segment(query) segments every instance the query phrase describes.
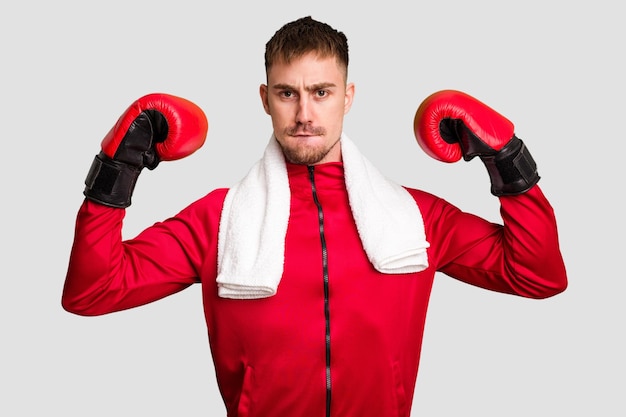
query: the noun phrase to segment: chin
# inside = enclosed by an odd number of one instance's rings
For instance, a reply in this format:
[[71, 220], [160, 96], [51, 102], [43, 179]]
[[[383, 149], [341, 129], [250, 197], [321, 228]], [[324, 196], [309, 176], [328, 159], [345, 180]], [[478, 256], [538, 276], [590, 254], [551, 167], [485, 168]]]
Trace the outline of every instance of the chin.
[[286, 159], [290, 162], [296, 164], [314, 165], [322, 161], [329, 151], [330, 150], [317, 146], [304, 146], [286, 147], [282, 147]]

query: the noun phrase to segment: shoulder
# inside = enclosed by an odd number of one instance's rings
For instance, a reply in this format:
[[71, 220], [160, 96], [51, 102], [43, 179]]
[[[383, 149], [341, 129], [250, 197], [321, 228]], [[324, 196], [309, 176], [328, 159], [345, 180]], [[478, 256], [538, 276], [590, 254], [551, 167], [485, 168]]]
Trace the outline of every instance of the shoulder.
[[217, 215], [221, 212], [226, 195], [228, 191], [228, 188], [219, 188], [213, 190], [191, 203], [180, 212], [178, 216], [191, 215], [198, 215], [198, 213], [204, 213]]
[[414, 199], [424, 217], [436, 217], [440, 216], [445, 212], [452, 212], [461, 211], [456, 206], [444, 199], [436, 195], [426, 191], [403, 186]]
[[413, 198], [418, 204], [425, 204], [432, 205], [446, 201], [436, 195], [426, 191], [405, 186], [403, 187]]

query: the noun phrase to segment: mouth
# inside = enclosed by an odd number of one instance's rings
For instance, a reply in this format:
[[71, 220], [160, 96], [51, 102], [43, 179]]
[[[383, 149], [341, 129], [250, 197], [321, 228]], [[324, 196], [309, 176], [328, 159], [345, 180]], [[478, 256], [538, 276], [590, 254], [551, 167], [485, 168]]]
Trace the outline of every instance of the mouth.
[[324, 133], [324, 129], [320, 128], [310, 127], [305, 127], [303, 130], [300, 125], [299, 127], [289, 129], [286, 131], [287, 135], [297, 138], [304, 138], [304, 139], [312, 137], [323, 136], [325, 132]]

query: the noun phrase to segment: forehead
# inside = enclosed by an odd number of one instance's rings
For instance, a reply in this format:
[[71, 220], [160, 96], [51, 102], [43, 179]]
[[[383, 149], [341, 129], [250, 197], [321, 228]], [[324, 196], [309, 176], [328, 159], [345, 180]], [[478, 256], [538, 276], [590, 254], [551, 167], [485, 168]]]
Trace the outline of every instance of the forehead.
[[305, 80], [309, 83], [315, 83], [332, 82], [334, 83], [345, 82], [346, 74], [346, 70], [344, 66], [340, 64], [338, 59], [333, 56], [320, 56], [312, 52], [299, 57], [292, 58], [290, 61], [278, 60], [269, 68], [267, 76], [270, 84], [277, 83], [284, 83], [289, 84], [300, 81]]

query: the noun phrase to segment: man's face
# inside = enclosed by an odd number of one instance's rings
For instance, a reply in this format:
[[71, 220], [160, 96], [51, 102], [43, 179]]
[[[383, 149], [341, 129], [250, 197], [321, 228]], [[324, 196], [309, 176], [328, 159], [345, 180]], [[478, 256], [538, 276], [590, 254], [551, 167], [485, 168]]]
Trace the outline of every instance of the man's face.
[[312, 52], [287, 64], [282, 62], [274, 63], [267, 74], [268, 84], [260, 86], [260, 94], [266, 113], [271, 116], [274, 133], [288, 161], [293, 163], [311, 165], [320, 163], [341, 161], [341, 150], [339, 142], [343, 127], [343, 118], [351, 106], [354, 93], [354, 84], [346, 84], [344, 70], [338, 65], [335, 58], [319, 58]]

